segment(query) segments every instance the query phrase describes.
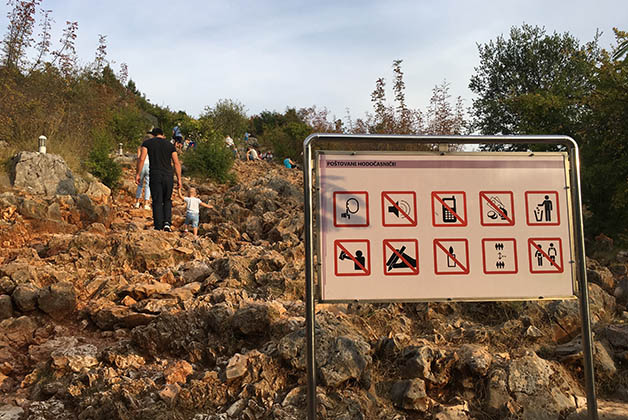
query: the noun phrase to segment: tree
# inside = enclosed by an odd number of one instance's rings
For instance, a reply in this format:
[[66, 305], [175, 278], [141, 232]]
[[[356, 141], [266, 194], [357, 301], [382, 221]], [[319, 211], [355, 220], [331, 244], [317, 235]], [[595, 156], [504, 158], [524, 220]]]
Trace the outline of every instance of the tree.
[[244, 105], [238, 101], [227, 99], [221, 99], [212, 107], [206, 107], [204, 112], [199, 119], [203, 134], [207, 136], [214, 132], [224, 137], [228, 135], [237, 138], [242, 137], [248, 128], [249, 121], [246, 114]]
[[27, 49], [34, 43], [33, 30], [35, 23], [36, 8], [41, 2], [41, 0], [33, 0], [29, 1], [19, 0], [9, 0], [7, 5], [13, 8], [7, 15], [9, 20], [8, 30], [2, 43], [2, 64], [5, 68], [14, 70], [19, 69], [25, 59]]
[[[611, 54], [603, 51], [600, 62], [591, 81], [595, 88], [586, 100], [586, 104], [590, 111], [584, 116], [581, 147], [582, 163], [582, 182], [584, 201], [592, 215], [585, 225], [587, 233], [592, 235], [602, 232], [617, 238], [628, 233], [628, 152], [628, 68], [618, 52], [628, 40], [628, 33], [616, 30], [617, 45]], [[628, 240], [624, 235], [624, 241]]]
[[599, 52], [597, 39], [583, 46], [569, 33], [547, 35], [544, 28], [524, 25], [520, 28], [512, 27], [508, 40], [501, 36], [485, 45], [478, 45], [480, 63], [470, 81], [469, 88], [478, 96], [473, 101], [473, 127], [484, 134], [563, 134], [576, 137], [581, 127], [582, 115], [586, 110], [584, 100], [592, 91], [591, 78]]
[[430, 100], [430, 104], [427, 111], [426, 120], [425, 133], [429, 135], [463, 135], [466, 127], [465, 116], [462, 98], [458, 97], [454, 106], [450, 105], [449, 83], [444, 81], [441, 85], [438, 85], [433, 88], [433, 94]]

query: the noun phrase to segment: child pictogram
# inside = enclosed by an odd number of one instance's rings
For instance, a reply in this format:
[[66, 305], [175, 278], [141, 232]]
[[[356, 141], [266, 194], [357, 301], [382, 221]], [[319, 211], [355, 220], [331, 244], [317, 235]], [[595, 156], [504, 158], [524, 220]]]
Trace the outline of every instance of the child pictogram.
[[346, 239], [344, 240], [338, 240], [334, 241], [334, 251], [335, 259], [334, 263], [336, 276], [366, 276], [370, 275], [370, 241], [365, 239]]
[[515, 238], [486, 238], [482, 240], [483, 269], [485, 274], [514, 274], [518, 272], [518, 268], [516, 242]]
[[431, 193], [432, 201], [432, 218], [433, 226], [437, 227], [462, 226], [467, 226], [466, 193], [462, 191], [436, 191]]
[[562, 252], [562, 240], [559, 238], [530, 238], [528, 241], [530, 272], [534, 274], [547, 273], [562, 273], [564, 270]]
[[383, 241], [384, 261], [384, 275], [410, 275], [419, 273], [418, 258], [418, 241], [415, 239], [392, 239]]
[[557, 191], [525, 191], [527, 219], [527, 225], [560, 225], [559, 196]]
[[334, 227], [365, 227], [369, 226], [369, 215], [368, 192], [364, 191], [337, 191], [333, 193], [334, 207]]
[[385, 191], [381, 193], [383, 226], [390, 227], [417, 226], [416, 192], [412, 191]]
[[514, 194], [510, 191], [482, 191], [479, 193], [480, 201], [481, 225], [484, 226], [513, 226], [515, 222], [514, 215]]
[[439, 275], [450, 274], [469, 274], [469, 248], [467, 239], [434, 239], [434, 262], [435, 274]]

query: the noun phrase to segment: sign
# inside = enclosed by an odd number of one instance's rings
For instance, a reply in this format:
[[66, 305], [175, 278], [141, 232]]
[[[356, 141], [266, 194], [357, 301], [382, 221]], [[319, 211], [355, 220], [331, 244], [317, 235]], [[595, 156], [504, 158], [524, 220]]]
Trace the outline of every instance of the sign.
[[448, 192], [432, 192], [432, 222], [434, 227], [461, 227], [467, 225], [466, 198], [466, 193], [463, 191], [450, 191]]
[[434, 264], [435, 274], [440, 275], [450, 275], [469, 274], [469, 247], [467, 239], [434, 239]]
[[390, 276], [411, 274], [415, 275], [419, 275], [418, 256], [418, 241], [415, 239], [392, 239], [383, 241], [384, 251], [384, 274]]
[[560, 238], [530, 238], [528, 242], [530, 273], [535, 274], [562, 273], [564, 269], [562, 254], [562, 242]]
[[318, 298], [321, 302], [448, 300], [481, 300], [567, 298], [575, 296], [575, 273], [569, 169], [567, 154], [563, 152], [534, 153], [462, 153], [398, 152], [390, 153], [321, 151], [316, 156], [312, 193], [318, 195], [315, 204], [316, 272], [319, 276]]
[[382, 200], [381, 204], [383, 225], [387, 227], [410, 227], [417, 226], [416, 192], [412, 191], [387, 191], [381, 193]]
[[544, 226], [560, 225], [560, 217], [558, 193], [557, 191], [526, 191], [525, 194], [526, 206], [527, 224], [533, 226], [546, 225]]
[[515, 222], [514, 215], [514, 195], [512, 191], [480, 191], [480, 206], [481, 226], [514, 226]]
[[366, 276], [370, 275], [370, 243], [368, 240], [354, 239], [346, 239], [344, 240], [337, 240], [334, 242], [335, 260], [335, 276]]
[[334, 226], [339, 227], [365, 227], [369, 226], [369, 221], [368, 192], [364, 191], [336, 191], [334, 194]]
[[482, 242], [483, 270], [485, 274], [518, 274], [517, 250], [515, 238], [484, 238]]

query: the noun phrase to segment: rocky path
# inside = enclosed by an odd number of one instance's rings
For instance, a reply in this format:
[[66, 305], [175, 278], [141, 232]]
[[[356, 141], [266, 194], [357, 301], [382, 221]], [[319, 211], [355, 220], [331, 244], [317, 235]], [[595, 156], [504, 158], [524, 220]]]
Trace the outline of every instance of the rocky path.
[[[202, 210], [199, 240], [176, 229], [183, 222], [184, 206], [175, 206], [173, 233], [152, 231], [150, 211], [133, 208], [135, 188], [128, 159], [123, 187], [111, 197], [93, 181], [77, 181], [76, 194], [43, 197], [21, 188], [4, 190], [0, 196], [0, 419], [195, 419], [303, 419], [305, 411], [304, 262], [301, 173], [272, 164], [236, 162], [237, 184], [227, 186], [194, 182], [203, 200], [213, 202], [215, 209]], [[316, 332], [320, 419], [582, 419], [583, 400], [578, 310], [576, 301], [462, 304], [318, 305]], [[628, 322], [623, 291], [627, 268], [620, 255], [607, 260], [589, 261], [590, 287], [596, 344], [596, 372], [601, 396], [614, 401], [599, 403], [605, 419], [628, 418]]]

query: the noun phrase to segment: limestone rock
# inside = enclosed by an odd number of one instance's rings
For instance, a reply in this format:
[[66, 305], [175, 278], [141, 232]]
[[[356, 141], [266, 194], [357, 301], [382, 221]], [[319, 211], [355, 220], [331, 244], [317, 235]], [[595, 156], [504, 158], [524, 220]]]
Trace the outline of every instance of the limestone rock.
[[164, 372], [164, 375], [168, 384], [185, 383], [188, 376], [193, 373], [193, 367], [189, 363], [184, 360], [180, 360], [173, 363], [166, 368]]
[[432, 406], [433, 402], [427, 395], [425, 387], [425, 382], [421, 379], [416, 378], [412, 379], [400, 381], [394, 384], [391, 390], [391, 398], [395, 406], [404, 409], [425, 412]]
[[492, 356], [487, 350], [487, 349], [481, 346], [470, 344], [465, 344], [458, 350], [459, 358], [459, 365], [466, 367], [473, 373], [482, 376], [486, 375], [491, 365], [492, 360]]
[[451, 369], [455, 362], [455, 355], [443, 349], [430, 345], [424, 345], [422, 346], [412, 346], [407, 348], [402, 351], [402, 359], [405, 360], [403, 372], [405, 378], [419, 378], [424, 379], [436, 385], [444, 385], [448, 383], [451, 375]]
[[361, 378], [366, 367], [371, 363], [370, 346], [362, 340], [351, 338], [344, 336], [340, 336], [335, 339], [329, 351], [327, 362], [319, 368], [322, 382], [328, 386], [336, 387], [350, 379], [357, 379]]
[[550, 378], [559, 373], [551, 363], [540, 358], [535, 353], [530, 353], [523, 357], [512, 361], [509, 367], [508, 378], [508, 388], [514, 399], [521, 408], [521, 414], [523, 418], [534, 420], [546, 419], [552, 416], [557, 416], [563, 411], [575, 408], [575, 403], [572, 397], [575, 393], [568, 383], [555, 384]]
[[267, 302], [248, 305], [239, 310], [233, 315], [232, 324], [235, 329], [246, 335], [257, 334], [261, 334], [269, 331], [271, 325], [279, 320], [283, 313], [285, 313], [285, 309], [281, 304], [274, 302]]
[[98, 350], [94, 345], [90, 344], [79, 345], [79, 346], [56, 350], [51, 353], [53, 367], [57, 369], [69, 369], [74, 372], [79, 372], [85, 369], [98, 365]]
[[15, 406], [11, 405], [4, 405], [0, 407], [0, 420], [21, 420], [24, 413], [24, 410], [20, 407]]
[[90, 183], [88, 188], [85, 193], [94, 203], [104, 204], [108, 203], [111, 195], [111, 189], [99, 181], [95, 181]]
[[60, 282], [39, 290], [37, 300], [40, 309], [56, 320], [60, 320], [75, 310], [76, 304], [76, 293], [73, 284], [65, 282]]
[[608, 326], [605, 331], [608, 339], [611, 345], [617, 349], [628, 350], [628, 324], [614, 324]]
[[13, 292], [12, 298], [16, 306], [20, 311], [24, 312], [28, 312], [32, 311], [36, 309], [37, 302], [38, 290], [35, 286], [29, 283], [18, 285]]
[[5, 320], [3, 319], [11, 318], [13, 315], [13, 306], [11, 297], [7, 295], [0, 295], [0, 320]]
[[23, 189], [31, 193], [50, 197], [58, 194], [63, 195], [67, 194], [72, 195], [76, 194], [76, 190], [74, 182], [74, 177], [71, 171], [60, 156], [52, 154], [42, 154], [34, 152], [23, 151], [17, 154], [12, 161], [12, 180], [15, 187]]

